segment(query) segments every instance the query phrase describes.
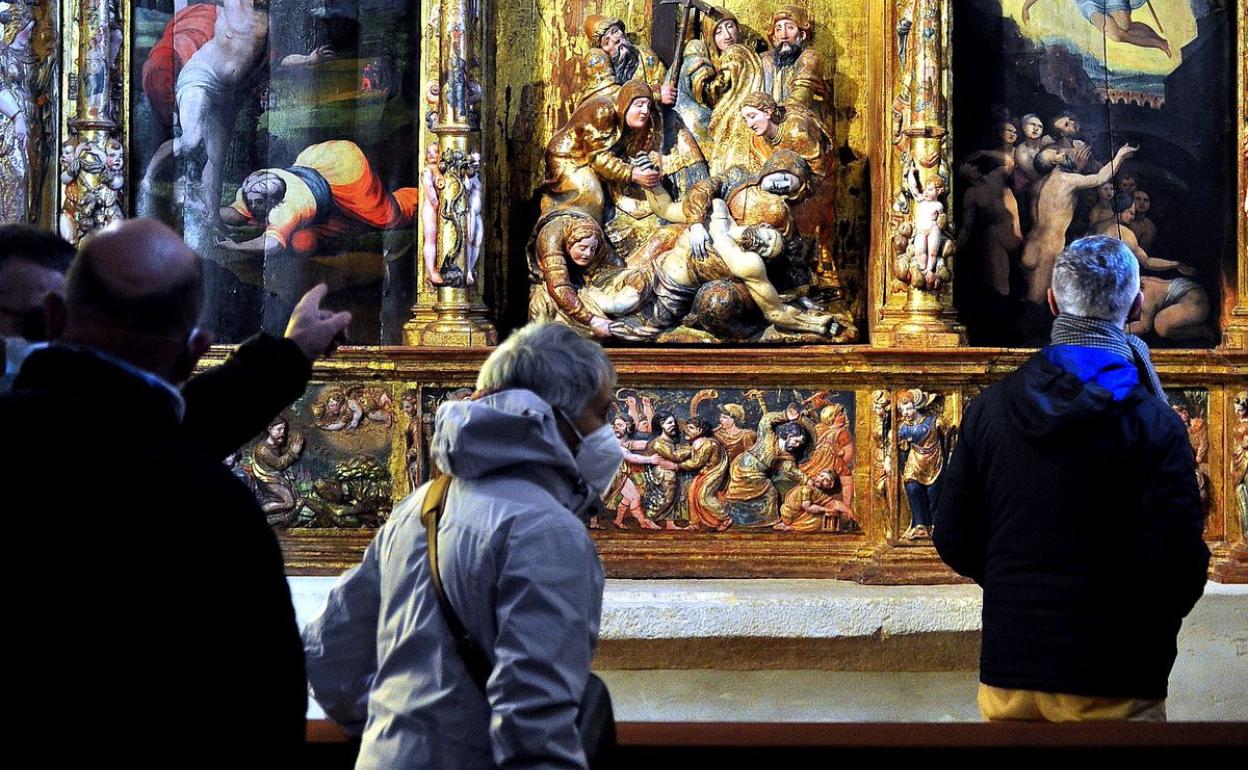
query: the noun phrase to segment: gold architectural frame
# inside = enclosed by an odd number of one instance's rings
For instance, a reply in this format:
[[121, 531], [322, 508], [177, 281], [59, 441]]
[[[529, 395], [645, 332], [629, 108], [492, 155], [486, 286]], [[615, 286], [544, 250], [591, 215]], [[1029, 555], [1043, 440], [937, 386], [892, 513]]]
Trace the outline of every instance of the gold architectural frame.
[[[918, 387], [947, 394], [956, 411], [974, 392], [1021, 364], [1028, 351], [965, 347], [947, 298], [897, 289], [889, 277], [890, 245], [904, 217], [890, 207], [904, 168], [903, 149], [919, 159], [919, 175], [929, 175], [949, 159], [951, 72], [951, 0], [883, 0], [873, 3], [867, 34], [875, 41], [867, 68], [871, 95], [870, 158], [872, 232], [867, 281], [870, 344], [838, 347], [678, 349], [613, 349], [622, 386], [715, 387], [739, 382], [851, 390], [857, 394], [856, 440], [865, 448], [872, 433], [871, 393]], [[930, 547], [900, 547], [895, 517], [871, 495], [860, 496], [864, 535], [851, 538], [796, 537], [767, 533], [676, 534], [594, 533], [609, 574], [618, 577], [840, 577], [866, 582], [927, 582], [953, 579]], [[113, 138], [125, 147], [130, 115], [129, 52], [130, 4], [122, 0], [62, 0], [63, 36], [60, 143], [104, 145]], [[1239, 209], [1236, 263], [1224, 266], [1223, 340], [1215, 350], [1158, 350], [1155, 359], [1162, 378], [1172, 386], [1209, 390], [1210, 464], [1215, 500], [1232, 500], [1226, 420], [1234, 392], [1248, 387], [1248, 217]], [[402, 388], [470, 385], [487, 350], [478, 346], [455, 349], [366, 347], [347, 349], [315, 368], [317, 381], [390, 383]], [[935, 108], [909, 115], [902, 125], [905, 140], [895, 144], [892, 107], [920, 53], [916, 51], [905, 65], [898, 58], [895, 30], [900, 19], [917, 15], [933, 25], [932, 48], [923, 55], [935, 57], [941, 99]], [[333, 574], [356, 561], [372, 532], [339, 532], [283, 535], [290, 571], [299, 574]], [[1210, 543], [1216, 559], [1211, 573], [1220, 580], [1248, 581], [1248, 550], [1239, 520], [1221, 505], [1220, 537]], [[1248, 192], [1248, 40], [1245, 36], [1245, 3], [1235, 10], [1238, 34], [1239, 200]], [[57, 211], [72, 218], [76, 196], [107, 187], [96, 172], [80, 169], [60, 186]], [[107, 101], [81, 87], [87, 63], [104, 61], [108, 71]], [[476, 296], [447, 296], [441, 316], [475, 317], [482, 308]], [[490, 106], [494, 80], [492, 59], [482, 66], [486, 110], [481, 122], [486, 128], [497, 125]], [[503, 278], [498, 245], [483, 257], [488, 277]], [[443, 0], [442, 10], [462, 14], [468, 6], [466, 0]], [[479, 345], [482, 336], [460, 328], [460, 342]], [[119, 28], [123, 44], [118, 58], [107, 56]], [[448, 133], [472, 143], [471, 133], [453, 125]], [[854, 471], [859, 482], [869, 480], [869, 461]], [[424, 305], [416, 313], [429, 322], [440, 318]], [[449, 46], [428, 40], [424, 51], [448, 50]], [[84, 230], [88, 231], [110, 220], [107, 211]], [[488, 47], [494, 36], [484, 23], [481, 30]], [[431, 61], [421, 71], [440, 71], [440, 64]]]

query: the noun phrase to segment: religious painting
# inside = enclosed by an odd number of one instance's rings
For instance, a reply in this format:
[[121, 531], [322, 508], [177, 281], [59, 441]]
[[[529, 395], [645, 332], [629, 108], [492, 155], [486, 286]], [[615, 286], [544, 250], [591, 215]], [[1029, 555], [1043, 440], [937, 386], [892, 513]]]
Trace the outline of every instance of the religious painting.
[[419, 50], [418, 4], [413, 0], [146, 0], [132, 3], [131, 66], [131, 151], [133, 212], [166, 220], [203, 257], [207, 291], [205, 324], [223, 341], [237, 341], [261, 328], [278, 332], [302, 292], [320, 281], [330, 285], [328, 305], [353, 311], [352, 341], [361, 344], [397, 343], [411, 302], [419, 195], [414, 137], [421, 117], [417, 81]]
[[1235, 112], [1235, 6], [1224, 0], [969, 0], [955, 4], [954, 78], [964, 85], [955, 92], [956, 211], [959, 260], [955, 300], [973, 345], [1045, 344], [1051, 319], [1044, 301], [1057, 255], [1075, 238], [1096, 234], [1122, 240], [1138, 258], [1142, 276], [1143, 312], [1129, 329], [1156, 347], [1209, 347], [1218, 343], [1217, 319], [1224, 267], [1235, 260], [1236, 143], [1230, 130]]
[[[732, 533], [858, 534], [862, 531], [855, 505], [855, 393], [792, 389], [680, 389], [624, 387], [616, 391], [616, 408], [609, 421], [624, 452], [624, 462], [602, 499], [603, 505], [588, 521], [591, 529], [635, 532]], [[404, 394], [405, 409], [420, 410], [416, 424], [426, 459], [433, 432], [433, 416], [444, 401], [468, 398], [471, 388], [428, 388]], [[421, 463], [422, 481], [438, 473], [428, 460], [414, 459], [410, 463]]]
[[863, 277], [870, 207], [865, 192], [865, 129], [860, 118], [866, 50], [858, 60], [842, 53], [859, 42], [845, 33], [866, 28], [867, 4], [723, 2], [718, 6], [684, 0], [648, 16], [627, 3], [605, 0], [581, 5], [558, 4], [555, 19], [544, 19], [536, 45], [553, 47], [549, 71], [536, 73], [538, 82], [524, 84], [515, 121], [532, 121], [514, 134], [534, 144], [519, 150], [521, 167], [511, 172], [520, 205], [512, 215], [529, 285], [528, 318], [560, 321], [604, 342], [627, 344], [682, 343], [842, 343], [863, 341]]
[[337, 383], [312, 386], [295, 404], [274, 419], [254, 442], [226, 458], [225, 465], [255, 494], [270, 525], [283, 532], [372, 529], [378, 527], [390, 516], [394, 495], [390, 458], [396, 425], [396, 413], [391, 386], [368, 383]]
[[58, 29], [60, 15], [57, 3], [20, 1], [0, 3], [0, 222], [25, 222], [45, 226], [55, 206], [54, 181], [56, 138], [58, 132], [56, 109], [59, 81], [60, 36]]
[[[886, 392], [879, 392], [876, 400], [877, 424], [883, 430], [885, 474], [880, 479], [881, 491], [889, 495], [890, 509], [897, 499], [896, 538], [899, 545], [931, 545], [932, 530], [944, 472], [952, 452], [957, 430], [955, 405], [943, 394], [918, 388], [906, 388], [892, 394], [890, 411]], [[894, 444], [897, 454], [889, 456]]]

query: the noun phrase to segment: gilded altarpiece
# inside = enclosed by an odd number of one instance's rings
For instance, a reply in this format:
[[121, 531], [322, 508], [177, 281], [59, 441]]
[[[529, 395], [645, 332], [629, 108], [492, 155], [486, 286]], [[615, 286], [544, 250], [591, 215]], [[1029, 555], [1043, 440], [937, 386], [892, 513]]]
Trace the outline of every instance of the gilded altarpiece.
[[[229, 462], [237, 475], [258, 493], [295, 574], [334, 574], [353, 563], [395, 502], [434, 472], [427, 446], [437, 404], [467, 394], [492, 339], [524, 322], [546, 282], [534, 247], [551, 211], [570, 218], [549, 159], [552, 143], [594, 93], [633, 96], [631, 82], [615, 83], [614, 27], [630, 42], [647, 87], [615, 113], [623, 121], [639, 101], [665, 119], [674, 113], [698, 130], [691, 63], [704, 53], [719, 72], [774, 60], [784, 41], [801, 40], [792, 57], [815, 51], [825, 69], [806, 96], [740, 102], [714, 125], [760, 149], [763, 164], [787, 148], [772, 130], [796, 119], [823, 139], [800, 163], [823, 163], [814, 219], [792, 216], [791, 271], [782, 275], [767, 262], [771, 294], [742, 294], [747, 279], [729, 263], [725, 299], [761, 313], [742, 325], [717, 326], [695, 312], [702, 285], [684, 283], [660, 324], [634, 307], [602, 314], [598, 330], [619, 370], [617, 435], [634, 457], [591, 528], [609, 574], [620, 577], [838, 577], [867, 582], [953, 581], [930, 546], [930, 511], [967, 402], [1023, 362], [1029, 351], [970, 347], [953, 301], [961, 275], [955, 203], [967, 189], [954, 164], [955, 95], [976, 85], [955, 80], [951, 62], [967, 41], [954, 26], [952, 3], [940, 0], [810, 0], [792, 5], [726, 1], [740, 37], [714, 49], [724, 16], [701, 3], [607, 0], [579, 3], [452, 0], [424, 4], [323, 0], [298, 13], [291, 3], [234, 0], [206, 3], [91, 1], [64, 4], [59, 157], [64, 167], [56, 212], [70, 238], [142, 209], [145, 176], [163, 141], [185, 139], [190, 97], [222, 94], [210, 62], [201, 60], [182, 85], [184, 109], [173, 77], [168, 133], [161, 138], [135, 121], [153, 112], [136, 55], [150, 56], [176, 15], [201, 4], [263, 20], [270, 32], [254, 53], [263, 76], [228, 90], [236, 118], [219, 185], [202, 185], [208, 147], [186, 154], [197, 183], [187, 186], [173, 157], [162, 183], [176, 209], [210, 212], [198, 237], [251, 299], [215, 307], [218, 318], [245, 311], [239, 334], [268, 323], [267, 295], [318, 276], [349, 276], [337, 295], [368, 314], [360, 341], [317, 366], [310, 391]], [[1201, 457], [1215, 578], [1246, 579], [1244, 456], [1248, 405], [1247, 217], [1236, 205], [1238, 249], [1221, 270], [1216, 348], [1157, 351], [1155, 363]], [[618, 217], [649, 191], [679, 209], [701, 172], [673, 161], [677, 120], [644, 124], [656, 144], [613, 147], [625, 193], [603, 186], [601, 212], [591, 202], [587, 235], [566, 241], [566, 268], [608, 243], [624, 265], [648, 236]], [[299, 162], [301, 152], [329, 141], [358, 146], [383, 190], [373, 226], [347, 216], [337, 229], [272, 220], [272, 180], [249, 178], [267, 168], [289, 187], [304, 183], [316, 208], [317, 178], [291, 168], [344, 157], [345, 144]], [[1246, 197], [1243, 7], [1230, 17], [1239, 54], [1237, 108], [1239, 201]], [[730, 204], [726, 228], [711, 233], [766, 261], [777, 256], [764, 226], [743, 240]], [[653, 252], [680, 262], [699, 251], [679, 228]], [[798, 207], [793, 189], [815, 178], [794, 162], [782, 186], [762, 190]], [[360, 117], [335, 116], [331, 98], [298, 110], [300, 88], [349, 101]], [[766, 471], [751, 478], [732, 467], [754, 449]], [[729, 176], [713, 143], [704, 174]], [[243, 243], [264, 255], [248, 268], [236, 253]], [[239, 128], [271, 139], [244, 147]], [[755, 223], [783, 232], [784, 208], [779, 218]], [[799, 330], [814, 315], [821, 319], [814, 333]], [[767, 173], [745, 168], [760, 187]]]

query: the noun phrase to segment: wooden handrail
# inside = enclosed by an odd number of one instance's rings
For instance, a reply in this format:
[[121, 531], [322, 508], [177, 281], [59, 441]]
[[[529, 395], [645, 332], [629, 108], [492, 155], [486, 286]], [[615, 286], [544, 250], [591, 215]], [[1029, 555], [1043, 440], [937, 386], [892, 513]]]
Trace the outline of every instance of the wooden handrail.
[[[876, 748], [967, 748], [1042, 747], [1046, 748], [1183, 747], [1248, 747], [1248, 722], [1171, 722], [1167, 723], [1095, 722], [1057, 724], [1023, 722], [1001, 723], [860, 723], [838, 722], [831, 723], [655, 722], [618, 722], [617, 727], [619, 744], [624, 747], [709, 747]], [[307, 725], [309, 743], [342, 743], [349, 739], [337, 725], [325, 720], [313, 720]]]

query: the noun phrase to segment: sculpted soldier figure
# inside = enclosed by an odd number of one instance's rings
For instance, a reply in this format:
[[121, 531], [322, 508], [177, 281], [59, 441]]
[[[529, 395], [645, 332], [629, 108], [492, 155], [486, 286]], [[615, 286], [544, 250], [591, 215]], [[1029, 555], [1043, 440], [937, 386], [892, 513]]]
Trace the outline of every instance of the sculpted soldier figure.
[[738, 456], [729, 466], [729, 480], [724, 497], [724, 510], [736, 526], [749, 527], [773, 526], [779, 522], [780, 495], [775, 485], [777, 481], [798, 484], [806, 483], [807, 479], [798, 466], [808, 438], [804, 428], [796, 421], [800, 415], [795, 405], [790, 407], [784, 412], [768, 412], [763, 415], [758, 424], [758, 442], [749, 450]]

